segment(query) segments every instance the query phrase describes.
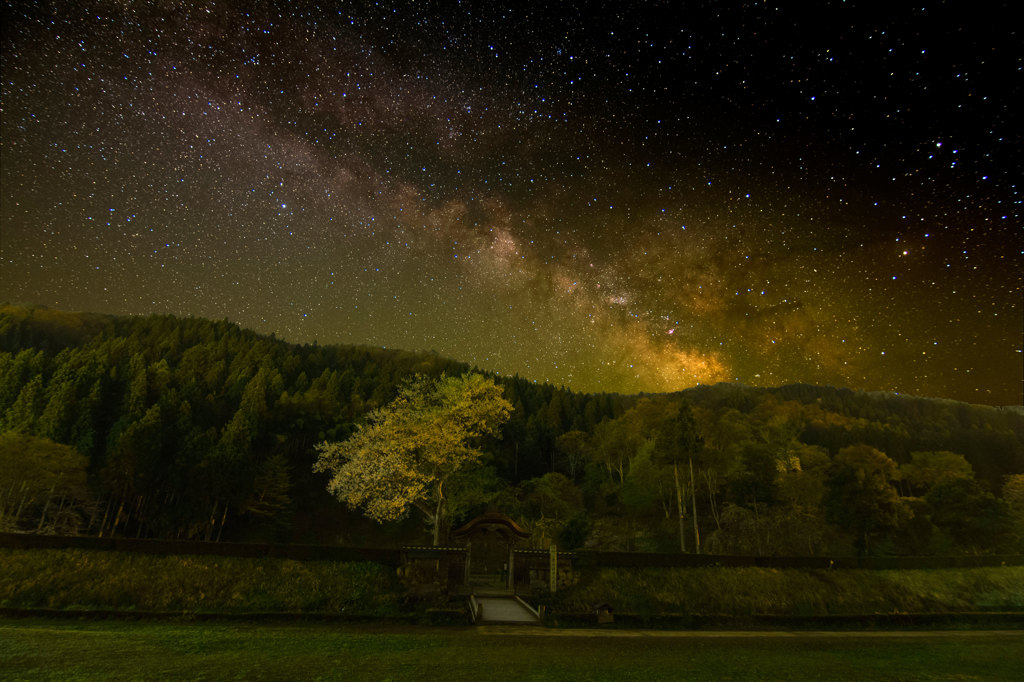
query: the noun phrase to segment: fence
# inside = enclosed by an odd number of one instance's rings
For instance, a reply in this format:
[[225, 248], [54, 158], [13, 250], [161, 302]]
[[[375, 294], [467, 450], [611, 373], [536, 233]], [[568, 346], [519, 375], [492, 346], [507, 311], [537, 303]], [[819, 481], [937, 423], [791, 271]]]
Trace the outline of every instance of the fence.
[[[450, 566], [454, 576], [460, 561], [464, 563], [465, 548], [361, 548], [333, 546], [185, 541], [0, 533], [0, 548], [21, 549], [53, 549], [70, 548], [158, 554], [211, 555], [242, 557], [272, 557], [306, 561], [367, 561], [396, 567], [413, 561], [439, 561]], [[889, 557], [767, 557], [662, 553], [611, 552], [580, 550], [572, 552], [559, 552], [559, 565], [576, 570], [604, 567], [640, 568], [649, 567], [700, 567], [704, 566], [812, 569], [861, 569], [874, 570], [959, 568], [1024, 565], [1024, 555], [897, 556]], [[516, 550], [515, 555], [516, 571], [539, 572], [546, 570], [549, 553], [543, 550]]]
[[708, 566], [784, 568], [799, 569], [864, 569], [871, 570], [963, 568], [993, 566], [1015, 566], [1024, 565], [1024, 555], [992, 555], [849, 557], [804, 557], [744, 556], [696, 554], [577, 551], [574, 555], [574, 564], [580, 568], [597, 567], [704, 567]]
[[67, 548], [172, 555], [208, 555], [255, 558], [270, 557], [306, 561], [367, 561], [396, 567], [402, 563], [402, 551], [398, 549], [364, 548], [312, 545], [181, 541], [148, 539], [102, 538], [83, 536], [60, 536], [0, 533], [0, 548], [19, 549], [63, 549]]

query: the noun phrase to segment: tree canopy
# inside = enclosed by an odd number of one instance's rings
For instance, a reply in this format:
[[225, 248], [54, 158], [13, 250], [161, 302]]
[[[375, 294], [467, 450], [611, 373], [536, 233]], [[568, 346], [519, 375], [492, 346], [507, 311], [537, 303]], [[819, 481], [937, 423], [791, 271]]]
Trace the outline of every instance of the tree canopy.
[[[437, 517], [438, 489], [442, 496], [440, 530], [492, 506], [528, 527], [543, 528], [531, 541], [614, 550], [679, 551], [679, 516], [687, 516], [686, 546], [718, 553], [843, 555], [859, 549], [886, 555], [1024, 550], [1024, 410], [809, 385], [756, 388], [733, 383], [691, 388], [677, 394], [641, 396], [582, 393], [513, 376], [491, 376], [512, 409], [507, 421], [463, 442], [476, 456], [455, 447], [434, 463], [438, 472], [459, 465], [443, 484], [420, 472], [424, 490], [413, 505]], [[0, 304], [0, 522], [23, 532], [76, 532], [116, 536], [389, 545], [426, 542], [420, 523], [392, 523], [385, 529], [328, 493], [325, 474], [313, 472], [319, 442], [341, 443], [360, 430], [383, 430], [373, 415], [399, 398], [424, 409], [444, 403], [437, 379], [456, 382], [470, 367], [435, 354], [343, 345], [293, 344], [222, 321], [167, 316], [115, 317]], [[423, 433], [422, 451], [402, 451], [403, 461], [415, 459], [467, 424], [449, 423], [434, 432], [408, 415], [387, 428]], [[550, 512], [555, 492], [573, 503], [573, 514]], [[42, 455], [57, 444], [65, 448], [54, 470]], [[693, 451], [673, 433], [676, 428], [704, 442]], [[62, 482], [40, 485], [37, 474], [45, 468]], [[871, 522], [865, 525], [845, 509], [859, 505]], [[68, 481], [82, 482], [84, 497], [62, 489]], [[420, 396], [405, 384], [420, 374]]]
[[478, 461], [484, 453], [475, 445], [482, 436], [495, 436], [512, 411], [512, 405], [502, 397], [502, 388], [483, 375], [468, 373], [458, 377], [441, 376], [437, 381], [419, 375], [403, 387], [394, 401], [370, 413], [349, 439], [341, 442], [323, 442], [316, 447], [319, 455], [313, 471], [331, 473], [327, 490], [354, 508], [360, 508], [370, 517], [381, 522], [403, 518], [413, 506], [426, 516], [433, 528], [434, 545], [440, 544], [447, 513], [448, 482], [465, 467]]

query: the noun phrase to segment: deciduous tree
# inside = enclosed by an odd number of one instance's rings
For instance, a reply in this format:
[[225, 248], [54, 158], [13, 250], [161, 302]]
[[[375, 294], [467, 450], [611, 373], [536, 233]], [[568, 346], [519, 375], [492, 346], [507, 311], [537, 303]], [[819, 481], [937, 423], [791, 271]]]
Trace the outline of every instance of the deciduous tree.
[[843, 448], [834, 459], [831, 468], [825, 499], [826, 518], [841, 528], [854, 534], [856, 548], [859, 554], [866, 553], [870, 534], [897, 526], [901, 509], [900, 501], [893, 483], [898, 477], [897, 464], [883, 452], [866, 445], [856, 445]]
[[72, 448], [48, 440], [14, 432], [0, 433], [0, 529], [7, 531], [26, 530], [45, 533], [77, 534], [92, 509], [93, 498], [87, 482], [87, 459]]
[[403, 518], [412, 506], [421, 511], [433, 528], [433, 544], [440, 544], [447, 515], [449, 482], [467, 464], [478, 461], [483, 454], [474, 443], [483, 436], [497, 436], [499, 428], [513, 410], [494, 381], [479, 374], [466, 373], [460, 377], [442, 376], [436, 381], [420, 376], [402, 388], [393, 402], [370, 413], [365, 421], [347, 441], [325, 442], [317, 446], [318, 458], [313, 471], [330, 473], [328, 491], [354, 508], [361, 508], [366, 515], [380, 522]]
[[689, 472], [691, 501], [693, 505], [694, 544], [696, 553], [700, 554], [700, 538], [696, 513], [695, 482], [693, 470], [693, 457], [703, 446], [703, 440], [698, 433], [692, 411], [688, 403], [682, 402], [671, 407], [657, 430], [657, 444], [656, 459], [672, 466], [674, 482], [676, 490], [680, 545], [681, 552], [685, 552], [683, 485], [680, 482], [679, 466], [684, 463], [688, 466]]
[[984, 489], [978, 482], [967, 478], [959, 477], [950, 479], [933, 487], [925, 497], [932, 509], [932, 522], [951, 536], [960, 546], [977, 551], [985, 547], [997, 547], [1007, 540], [1012, 530], [1012, 516], [1008, 505]]
[[973, 479], [974, 475], [972, 467], [962, 455], [947, 451], [935, 452], [911, 452], [911, 461], [900, 467], [903, 479], [913, 493], [924, 495], [936, 485], [958, 478]]

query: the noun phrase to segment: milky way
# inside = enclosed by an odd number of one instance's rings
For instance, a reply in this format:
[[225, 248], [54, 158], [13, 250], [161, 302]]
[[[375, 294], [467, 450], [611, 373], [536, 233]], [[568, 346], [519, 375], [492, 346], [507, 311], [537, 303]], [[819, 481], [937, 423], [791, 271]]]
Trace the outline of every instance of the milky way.
[[24, 3], [4, 4], [2, 71], [2, 300], [119, 314], [167, 313], [222, 318], [295, 342], [350, 343], [434, 351], [487, 369], [587, 391], [669, 391], [720, 380], [770, 386], [798, 381], [1005, 404], [1022, 402], [1022, 308], [1021, 135], [1014, 113], [1024, 67], [1019, 35], [1007, 8], [977, 12], [958, 2], [878, 12], [825, 1], [810, 13], [749, 3], [517, 3], [506, 8], [485, 3]]

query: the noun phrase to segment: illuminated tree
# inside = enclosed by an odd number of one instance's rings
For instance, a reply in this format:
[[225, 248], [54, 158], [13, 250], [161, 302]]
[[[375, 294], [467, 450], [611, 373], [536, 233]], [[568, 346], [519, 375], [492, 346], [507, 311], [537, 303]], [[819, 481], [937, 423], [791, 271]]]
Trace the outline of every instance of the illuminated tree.
[[465, 466], [479, 460], [483, 454], [473, 443], [483, 436], [496, 436], [512, 410], [511, 404], [502, 397], [502, 388], [483, 375], [466, 373], [460, 377], [441, 376], [436, 382], [420, 375], [404, 387], [393, 402], [370, 413], [349, 439], [342, 442], [325, 442], [317, 445], [318, 458], [313, 471], [331, 473], [328, 491], [353, 508], [361, 508], [367, 516], [381, 522], [403, 518], [412, 506], [424, 514], [433, 529], [433, 544], [440, 544], [448, 508], [449, 483]]

